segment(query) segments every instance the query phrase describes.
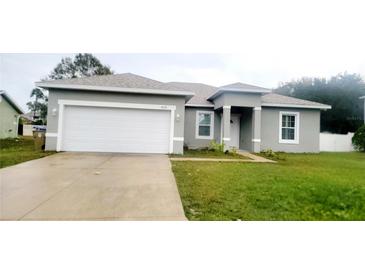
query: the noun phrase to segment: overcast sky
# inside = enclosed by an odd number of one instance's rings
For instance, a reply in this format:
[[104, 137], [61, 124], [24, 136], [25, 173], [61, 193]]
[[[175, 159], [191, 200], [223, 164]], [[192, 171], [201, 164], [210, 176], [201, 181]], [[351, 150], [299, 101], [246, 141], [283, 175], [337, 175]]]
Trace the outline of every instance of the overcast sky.
[[[315, 55], [313, 51], [291, 52], [279, 52], [275, 55], [260, 51], [238, 54], [103, 54], [95, 54], [104, 64], [108, 64], [115, 73], [121, 73], [130, 72], [161, 81], [179, 81], [200, 82], [217, 86], [223, 85], [235, 82], [241, 82], [258, 85], [269, 88], [277, 87], [278, 83], [305, 76], [311, 76], [328, 77], [344, 71], [365, 75], [365, 65], [364, 54], [358, 55], [348, 52], [352, 45], [341, 53], [334, 54], [330, 49], [324, 54], [319, 52]], [[73, 54], [0, 54], [0, 89], [6, 90], [25, 110], [30, 92], [34, 87], [34, 82], [48, 75], [62, 57], [73, 56]]]

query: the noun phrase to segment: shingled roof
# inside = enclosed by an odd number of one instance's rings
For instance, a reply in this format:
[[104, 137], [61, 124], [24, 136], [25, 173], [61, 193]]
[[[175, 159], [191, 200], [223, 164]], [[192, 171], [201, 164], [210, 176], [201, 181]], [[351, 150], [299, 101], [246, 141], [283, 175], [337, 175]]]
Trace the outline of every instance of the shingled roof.
[[208, 105], [214, 106], [214, 104], [206, 99], [217, 91], [217, 87], [212, 86], [200, 83], [177, 82], [169, 82], [167, 84], [180, 90], [184, 90], [193, 92], [196, 94], [186, 103], [188, 104], [201, 105]]
[[262, 101], [262, 106], [267, 106], [284, 105], [282, 106], [289, 105], [298, 105], [298, 107], [314, 107], [326, 109], [327, 108], [332, 108], [328, 105], [327, 105], [307, 100], [300, 99], [292, 97], [280, 95], [275, 93], [271, 93], [264, 95], [261, 97]]
[[130, 73], [122, 73], [124, 74], [104, 75], [99, 75], [95, 76], [66, 79], [54, 80], [46, 81], [42, 81], [42, 83], [47, 83], [69, 85], [81, 85], [96, 86], [111, 87], [134, 88], [157, 89], [172, 90], [176, 90], [176, 88], [169, 88], [165, 83], [145, 77]]
[[239, 82], [219, 87], [217, 87], [201, 83], [177, 82], [169, 82], [165, 83], [145, 77], [130, 73], [124, 73], [122, 74], [106, 75], [57, 80], [44, 81], [35, 83], [37, 86], [47, 88], [66, 88], [75, 89], [79, 88], [106, 91], [122, 92], [125, 89], [131, 89], [169, 91], [169, 95], [174, 94], [188, 96], [186, 105], [207, 106], [214, 106], [211, 100], [226, 91], [239, 92], [253, 92], [262, 94], [262, 102], [263, 106], [281, 106], [296, 105], [299, 107], [330, 108], [330, 106], [314, 102], [295, 98], [272, 93], [270, 89], [263, 88], [258, 86], [246, 84]]

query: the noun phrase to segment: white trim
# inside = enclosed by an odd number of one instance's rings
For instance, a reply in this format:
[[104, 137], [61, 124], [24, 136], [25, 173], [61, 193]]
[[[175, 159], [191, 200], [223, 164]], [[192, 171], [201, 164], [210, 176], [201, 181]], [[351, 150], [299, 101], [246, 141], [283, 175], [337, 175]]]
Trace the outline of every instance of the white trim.
[[225, 105], [224, 104], [223, 109], [231, 109], [231, 106], [229, 105]]
[[184, 141], [184, 137], [173, 137], [173, 141]]
[[252, 142], [259, 143], [261, 142], [261, 139], [252, 139]]
[[263, 108], [259, 107], [254, 107], [253, 110], [255, 111], [259, 111]]
[[365, 99], [365, 96], [361, 96], [361, 97], [358, 98], [360, 99]]
[[281, 104], [267, 103], [263, 103], [262, 106], [267, 107], [275, 107], [298, 108], [318, 109], [331, 109], [331, 106], [327, 105], [320, 106], [312, 105], [304, 105], [286, 104]]
[[61, 151], [61, 147], [63, 134], [63, 118], [64, 104], [59, 102], [61, 101], [59, 100], [58, 120], [58, 131], [57, 129], [58, 135], [56, 149], [56, 151]]
[[145, 104], [126, 103], [110, 102], [94, 101], [72, 100], [66, 100], [60, 99], [59, 101], [58, 99], [58, 104], [63, 105], [88, 106], [99, 107], [107, 107], [122, 108], [143, 109], [171, 110], [175, 110], [177, 106], [173, 105], [167, 105]]
[[223, 138], [223, 141], [230, 141], [232, 139], [230, 138]]
[[[279, 143], [290, 144], [299, 144], [299, 140], [300, 118], [300, 113], [298, 112], [294, 112], [280, 111], [279, 114]], [[295, 123], [294, 134], [295, 139], [294, 140], [290, 140], [282, 139], [282, 116], [284, 115], [291, 115], [295, 116]]]
[[205, 108], [203, 107], [210, 108], [214, 108], [214, 105], [210, 105], [196, 104], [185, 104], [186, 107], [201, 107]]
[[239, 92], [246, 93], [244, 92], [251, 93], [268, 93], [272, 92], [271, 90], [263, 88], [262, 89], [244, 88], [223, 88], [225, 87], [221, 88], [220, 87], [219, 91], [228, 91]]
[[63, 126], [63, 118], [64, 106], [81, 106], [104, 107], [122, 108], [143, 109], [147, 109], [162, 110], [171, 111], [170, 126], [169, 153], [173, 153], [174, 126], [175, 120], [175, 115], [176, 105], [165, 105], [143, 104], [122, 103], [110, 102], [93, 101], [71, 100], [65, 100], [59, 99], [58, 102], [59, 106], [58, 123], [58, 131], [57, 146], [56, 150], [60, 152], [62, 148]]
[[170, 136], [169, 153], [172, 154], [173, 152], [173, 145], [174, 129], [175, 113], [175, 109], [171, 109], [170, 124]]
[[48, 137], [56, 137], [59, 135], [56, 133], [46, 132], [45, 136]]
[[[195, 134], [195, 138], [198, 139], [213, 139], [214, 133], [214, 111], [196, 111], [196, 119]], [[210, 135], [208, 136], [200, 136], [199, 133], [199, 115], [202, 114], [209, 114], [211, 115], [210, 124]]]
[[67, 84], [47, 83], [39, 82], [34, 83], [37, 87], [48, 88], [62, 89], [85, 90], [90, 90], [101, 91], [114, 92], [137, 93], [152, 94], [169, 95], [182, 96], [193, 97], [195, 94], [192, 92], [177, 90], [173, 91], [171, 90], [157, 89], [135, 88], [128, 88], [108, 86], [81, 85]]

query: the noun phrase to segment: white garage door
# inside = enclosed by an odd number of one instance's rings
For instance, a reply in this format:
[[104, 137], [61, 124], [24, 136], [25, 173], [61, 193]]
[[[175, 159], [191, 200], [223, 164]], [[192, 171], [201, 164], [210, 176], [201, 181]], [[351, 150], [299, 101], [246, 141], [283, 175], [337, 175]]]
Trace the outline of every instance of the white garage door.
[[61, 150], [66, 151], [113, 152], [152, 153], [169, 153], [170, 128], [170, 118], [171, 112], [163, 110], [149, 110], [118, 108], [74, 106], [65, 106], [63, 124], [63, 134]]

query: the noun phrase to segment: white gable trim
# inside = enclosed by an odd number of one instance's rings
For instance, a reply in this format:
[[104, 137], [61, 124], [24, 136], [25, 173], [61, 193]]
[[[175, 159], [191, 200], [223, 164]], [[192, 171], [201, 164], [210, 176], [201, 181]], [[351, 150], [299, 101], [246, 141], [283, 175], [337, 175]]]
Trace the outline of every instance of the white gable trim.
[[331, 106], [327, 105], [320, 106], [316, 105], [304, 105], [288, 104], [284, 104], [266, 103], [262, 103], [261, 106], [266, 107], [274, 107], [291, 108], [300, 108], [317, 109], [331, 109]]
[[37, 87], [46, 88], [62, 89], [81, 90], [104, 91], [109, 92], [140, 93], [149, 94], [166, 95], [185, 96], [189, 98], [194, 96], [194, 92], [182, 91], [177, 90], [175, 91], [159, 89], [132, 88], [115, 87], [105, 86], [83, 85], [63, 84], [50, 83], [36, 82], [35, 84]]
[[185, 104], [186, 107], [201, 107], [206, 108], [204, 107], [209, 108], [214, 108], [214, 105], [210, 105], [196, 104]]

